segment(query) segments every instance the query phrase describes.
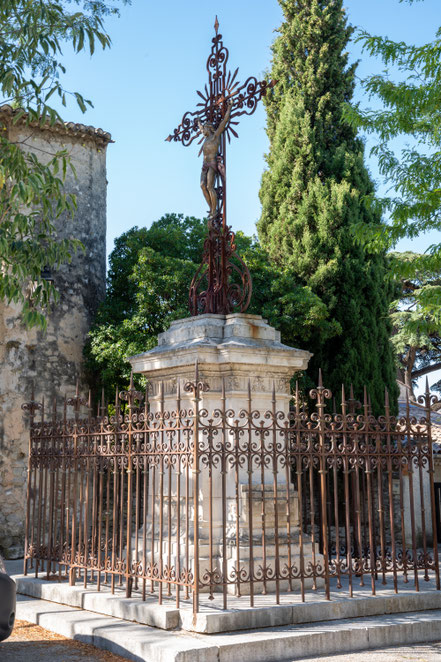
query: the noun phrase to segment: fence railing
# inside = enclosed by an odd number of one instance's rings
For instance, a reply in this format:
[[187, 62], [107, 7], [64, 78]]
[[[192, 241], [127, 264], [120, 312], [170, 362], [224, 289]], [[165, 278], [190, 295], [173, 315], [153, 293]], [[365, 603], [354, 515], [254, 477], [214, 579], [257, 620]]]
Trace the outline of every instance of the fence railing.
[[252, 606], [258, 594], [273, 594], [277, 604], [282, 593], [298, 592], [304, 601], [307, 591], [322, 587], [326, 596], [345, 586], [352, 597], [356, 585], [369, 584], [374, 595], [379, 584], [389, 583], [397, 592], [399, 581], [412, 582], [418, 591], [421, 581], [433, 578], [440, 589], [430, 414], [432, 398], [428, 390], [422, 398], [426, 415], [419, 420], [410, 416], [392, 417], [386, 392], [384, 416], [372, 417], [366, 393], [360, 406], [342, 390], [340, 414], [329, 412], [330, 393], [321, 384], [310, 393], [315, 412], [306, 412], [297, 388], [290, 409], [280, 412], [274, 390], [268, 411], [255, 411], [250, 387], [247, 408], [236, 412], [228, 408], [224, 387], [214, 412], [203, 407], [203, 397], [209, 387], [197, 377], [177, 391], [173, 409], [166, 407], [162, 389], [153, 406], [148, 396], [133, 389], [117, 394], [112, 416], [103, 405], [94, 418], [89, 404], [77, 394], [65, 401], [63, 415], [58, 417], [55, 406], [48, 419], [43, 405], [33, 401], [23, 406], [31, 416], [26, 524], [25, 569], [87, 585], [125, 587], [126, 595], [157, 596], [159, 603], [173, 596], [177, 605], [192, 598], [195, 613], [202, 595], [211, 600], [219, 596], [225, 609], [231, 596], [246, 596]]

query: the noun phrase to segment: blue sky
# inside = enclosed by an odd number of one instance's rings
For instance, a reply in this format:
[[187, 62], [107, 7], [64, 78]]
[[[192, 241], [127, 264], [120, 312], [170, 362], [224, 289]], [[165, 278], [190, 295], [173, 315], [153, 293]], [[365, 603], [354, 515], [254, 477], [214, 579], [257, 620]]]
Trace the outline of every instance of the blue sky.
[[[184, 111], [193, 108], [197, 101], [196, 89], [203, 87], [206, 79], [205, 62], [210, 49], [215, 15], [219, 15], [220, 31], [230, 52], [230, 64], [233, 69], [238, 66], [241, 81], [250, 75], [262, 76], [270, 64], [271, 54], [270, 47], [283, 16], [277, 0], [177, 1], [133, 0], [131, 6], [122, 8], [121, 17], [108, 20], [106, 25], [113, 42], [112, 50], [92, 56], [65, 54], [67, 68], [66, 85], [71, 90], [79, 90], [95, 104], [84, 116], [72, 103], [64, 113], [67, 119], [97, 126], [109, 131], [116, 142], [108, 147], [108, 252], [112, 250], [114, 238], [135, 225], [149, 225], [166, 212], [182, 212], [189, 215], [204, 216], [206, 206], [199, 189], [200, 161], [196, 144], [185, 148], [180, 144], [163, 142], [165, 138], [179, 122]], [[239, 127], [239, 140], [234, 140], [229, 150], [228, 164], [229, 200], [228, 207], [229, 221], [234, 227], [252, 235], [260, 212], [258, 193], [267, 145], [264, 110], [262, 105], [252, 117], [244, 117]], [[419, 43], [432, 39], [441, 19], [439, 0], [429, 0], [411, 5], [392, 0], [347, 0], [346, 9], [350, 23], [377, 34], [387, 35], [393, 39]], [[359, 77], [382, 70], [381, 63], [362, 54], [358, 44], [350, 43], [350, 60], [361, 60], [357, 73]], [[433, 235], [412, 243], [413, 249], [422, 250], [436, 240]], [[380, 183], [375, 163], [368, 159], [368, 164], [375, 179]], [[363, 99], [360, 85], [356, 93], [356, 100]]]
[[[95, 104], [84, 116], [73, 102], [63, 112], [65, 119], [100, 127], [110, 132], [115, 142], [108, 147], [108, 253], [112, 250], [115, 238], [135, 225], [148, 226], [166, 212], [177, 212], [202, 217], [207, 210], [199, 186], [201, 164], [196, 143], [187, 148], [163, 141], [178, 124], [184, 112], [194, 107], [198, 100], [195, 90], [203, 88], [206, 80], [206, 60], [210, 50], [215, 15], [218, 15], [225, 45], [230, 49], [230, 68], [240, 67], [240, 81], [251, 75], [262, 76], [270, 65], [274, 31], [282, 22], [282, 13], [277, 0], [188, 0], [184, 3], [180, 0], [133, 0], [132, 5], [121, 9], [121, 17], [108, 20], [106, 24], [114, 45], [110, 51], [96, 52], [94, 56], [74, 55], [66, 49], [64, 61], [67, 68], [65, 82], [67, 89], [80, 91]], [[253, 235], [261, 211], [258, 194], [267, 146], [264, 109], [261, 105], [253, 116], [243, 118], [239, 127], [239, 139], [231, 144], [228, 157], [228, 219], [233, 228]], [[427, 0], [410, 5], [394, 0], [346, 0], [345, 4], [349, 22], [370, 32], [411, 43], [423, 43], [432, 39], [441, 21], [440, 0]], [[359, 78], [382, 71], [382, 63], [363, 54], [359, 45], [352, 42], [349, 46], [350, 61], [360, 60], [357, 74]], [[400, 243], [398, 249], [424, 251], [430, 244], [441, 241], [440, 232]], [[367, 158], [367, 163], [380, 190], [384, 191], [374, 160]], [[355, 99], [369, 105], [358, 84]], [[433, 382], [441, 376], [433, 374]]]

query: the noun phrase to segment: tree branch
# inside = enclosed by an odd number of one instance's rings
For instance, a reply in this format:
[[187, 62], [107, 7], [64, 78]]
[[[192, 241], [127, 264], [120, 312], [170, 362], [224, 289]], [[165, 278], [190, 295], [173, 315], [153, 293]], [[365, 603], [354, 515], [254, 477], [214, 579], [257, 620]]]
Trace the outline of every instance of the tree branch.
[[413, 371], [411, 376], [412, 380], [420, 377], [431, 372], [441, 369], [441, 362], [440, 362], [425, 367], [415, 371]]

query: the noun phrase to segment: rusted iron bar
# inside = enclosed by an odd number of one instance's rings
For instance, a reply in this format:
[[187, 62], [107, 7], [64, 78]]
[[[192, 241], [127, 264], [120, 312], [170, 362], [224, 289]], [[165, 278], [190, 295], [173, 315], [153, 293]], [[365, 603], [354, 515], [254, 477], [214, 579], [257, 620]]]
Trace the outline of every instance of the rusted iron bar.
[[74, 397], [65, 399], [60, 417], [52, 406], [52, 416], [46, 418], [44, 405], [33, 398], [22, 408], [28, 413], [31, 425], [27, 486], [24, 572], [75, 582], [100, 589], [103, 582], [116, 592], [146, 600], [148, 591], [162, 603], [173, 599], [177, 607], [191, 599], [195, 616], [206, 597], [226, 610], [230, 595], [247, 596], [250, 606], [258, 606], [261, 595], [272, 595], [277, 604], [285, 593], [306, 600], [309, 589], [323, 590], [328, 599], [335, 590], [356, 594], [354, 578], [370, 577], [370, 593], [375, 594], [381, 584], [392, 584], [396, 593], [411, 571], [417, 591], [422, 577], [440, 587], [431, 418], [433, 397], [427, 389], [421, 401], [424, 415], [419, 421], [412, 415], [407, 401], [405, 416], [393, 416], [386, 391], [384, 416], [374, 417], [366, 393], [362, 413], [357, 416], [354, 394], [347, 400], [342, 386], [341, 413], [328, 413], [326, 404], [331, 396], [319, 377], [319, 386], [310, 393], [317, 410], [309, 415], [302, 404], [305, 399], [296, 385], [292, 409], [280, 412], [274, 386], [268, 411], [256, 411], [252, 384], [247, 385], [246, 409], [236, 412], [228, 408], [225, 381], [219, 387], [219, 399], [209, 411], [203, 396], [208, 388], [196, 366], [194, 380], [169, 393], [161, 383], [153, 394], [136, 392], [132, 380], [127, 391], [117, 391], [111, 411], [102, 402], [93, 418], [91, 400], [82, 398], [77, 387]]

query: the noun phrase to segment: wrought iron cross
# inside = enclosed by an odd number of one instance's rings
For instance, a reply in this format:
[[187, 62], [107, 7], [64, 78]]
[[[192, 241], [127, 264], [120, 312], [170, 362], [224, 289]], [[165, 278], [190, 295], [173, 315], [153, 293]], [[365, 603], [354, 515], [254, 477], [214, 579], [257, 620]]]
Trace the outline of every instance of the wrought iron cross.
[[[235, 127], [239, 116], [253, 114], [259, 101], [276, 82], [259, 81], [254, 77], [250, 77], [241, 85], [237, 79], [238, 69], [232, 74], [227, 68], [229, 53], [222, 40], [222, 35], [218, 33], [219, 24], [216, 16], [215, 31], [211, 51], [207, 61], [208, 82], [202, 91], [196, 91], [201, 100], [197, 105], [197, 110], [185, 112], [180, 125], [165, 140], [180, 142], [186, 147], [202, 135], [200, 143], [204, 143], [199, 154], [204, 151], [204, 162], [202, 167], [201, 184], [205, 197], [213, 199], [212, 210], [208, 220], [208, 235], [204, 245], [203, 260], [190, 285], [189, 306], [192, 315], [207, 313], [228, 314], [234, 312], [245, 312], [249, 305], [252, 291], [251, 277], [248, 268], [236, 252], [235, 236], [227, 222], [226, 195], [226, 143], [231, 141], [231, 136], [238, 137]], [[216, 158], [207, 158], [204, 150], [207, 134], [215, 139], [216, 131], [220, 133]]]

